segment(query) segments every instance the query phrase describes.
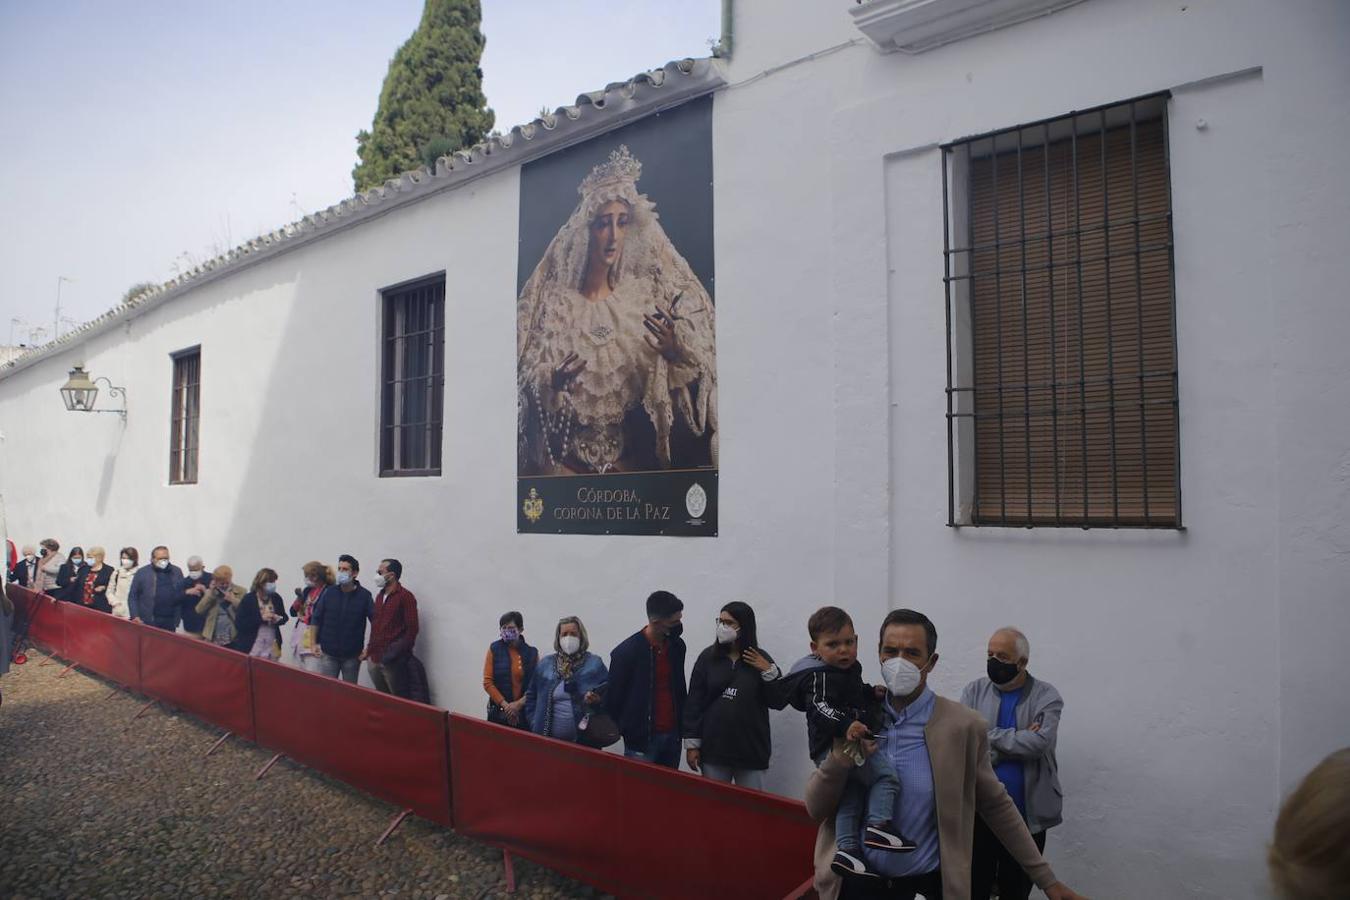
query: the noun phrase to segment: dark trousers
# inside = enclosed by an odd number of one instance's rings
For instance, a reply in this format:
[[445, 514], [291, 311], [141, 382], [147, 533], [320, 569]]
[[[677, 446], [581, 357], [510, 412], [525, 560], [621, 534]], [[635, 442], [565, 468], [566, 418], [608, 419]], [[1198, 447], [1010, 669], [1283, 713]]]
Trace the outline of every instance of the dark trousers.
[[940, 868], [927, 874], [895, 878], [872, 878], [850, 877], [844, 879], [839, 900], [913, 900], [918, 893], [928, 900], [942, 900], [943, 894], [942, 877]]
[[[971, 874], [972, 900], [988, 900], [993, 886], [997, 883], [1000, 900], [1028, 900], [1033, 882], [990, 829], [977, 817], [975, 825]], [[1043, 852], [1046, 838], [1046, 831], [1041, 831], [1032, 835], [1037, 848]]]
[[682, 742], [677, 732], [654, 732], [649, 735], [647, 748], [642, 751], [630, 750], [625, 739], [625, 757], [639, 759], [678, 770], [682, 758], [681, 747]]
[[[502, 707], [490, 700], [487, 704], [487, 712], [486, 717], [489, 722], [508, 727], [512, 727], [522, 730], [529, 730], [530, 726], [525, 717], [525, 712], [522, 708], [516, 723], [512, 723], [508, 720]], [[509, 702], [513, 698], [507, 698]]]

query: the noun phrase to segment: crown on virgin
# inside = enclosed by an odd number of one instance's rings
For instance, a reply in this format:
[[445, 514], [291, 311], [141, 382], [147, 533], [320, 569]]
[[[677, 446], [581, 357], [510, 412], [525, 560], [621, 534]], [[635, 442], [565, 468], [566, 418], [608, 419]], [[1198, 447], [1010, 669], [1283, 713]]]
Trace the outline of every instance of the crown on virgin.
[[621, 146], [610, 153], [608, 161], [594, 167], [578, 187], [578, 194], [587, 195], [602, 186], [624, 182], [635, 183], [640, 178], [642, 165], [630, 152], [626, 145]]

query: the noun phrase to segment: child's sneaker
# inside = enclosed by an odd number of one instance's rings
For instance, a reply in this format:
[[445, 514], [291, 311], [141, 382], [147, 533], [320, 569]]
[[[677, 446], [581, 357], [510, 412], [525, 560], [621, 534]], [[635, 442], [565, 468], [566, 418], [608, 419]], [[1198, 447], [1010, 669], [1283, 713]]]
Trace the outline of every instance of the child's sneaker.
[[831, 863], [831, 869], [842, 876], [849, 878], [879, 878], [876, 874], [868, 871], [863, 861], [857, 857], [845, 851], [837, 851]]
[[911, 852], [917, 849], [917, 845], [912, 840], [884, 828], [870, 825], [865, 828], [863, 842], [866, 847], [879, 850], [904, 853]]

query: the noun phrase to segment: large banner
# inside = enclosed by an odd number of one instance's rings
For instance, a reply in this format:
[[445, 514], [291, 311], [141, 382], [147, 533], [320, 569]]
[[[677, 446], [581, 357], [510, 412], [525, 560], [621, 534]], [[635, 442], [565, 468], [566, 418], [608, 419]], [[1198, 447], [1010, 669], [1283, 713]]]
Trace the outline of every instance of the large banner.
[[717, 380], [713, 272], [713, 201], [710, 97], [653, 116], [523, 166], [521, 177], [517, 330], [518, 412], [518, 532], [714, 536], [717, 532], [718, 470]]

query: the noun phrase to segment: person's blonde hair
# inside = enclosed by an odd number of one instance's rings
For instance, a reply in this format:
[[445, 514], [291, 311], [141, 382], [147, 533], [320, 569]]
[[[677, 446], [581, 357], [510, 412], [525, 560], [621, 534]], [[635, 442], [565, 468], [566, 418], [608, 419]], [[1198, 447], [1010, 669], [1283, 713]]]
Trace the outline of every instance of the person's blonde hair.
[[555, 629], [554, 649], [557, 653], [562, 654], [560, 643], [561, 630], [564, 625], [572, 624], [577, 627], [579, 634], [579, 647], [576, 655], [579, 656], [587, 652], [589, 648], [589, 639], [587, 630], [579, 617], [575, 616], [567, 616], [560, 619]]
[[1345, 897], [1350, 881], [1350, 746], [1332, 753], [1312, 770], [1283, 804], [1276, 822], [1273, 839], [1268, 852], [1269, 873], [1277, 895], [1288, 900], [1338, 900]]
[[324, 563], [317, 561], [312, 561], [305, 563], [302, 567], [302, 572], [305, 577], [313, 578], [324, 584], [329, 585], [334, 585], [336, 580], [332, 569]]
[[101, 559], [106, 561], [106, 550], [101, 546], [90, 546], [86, 551], [86, 556], [90, 557], [97, 556]]

